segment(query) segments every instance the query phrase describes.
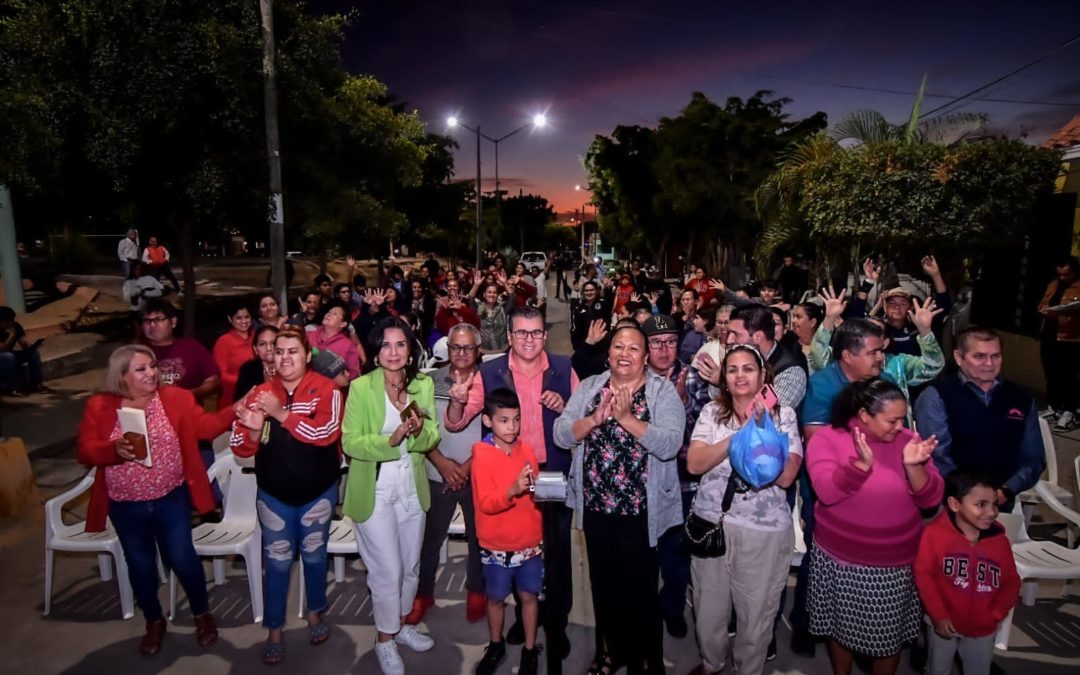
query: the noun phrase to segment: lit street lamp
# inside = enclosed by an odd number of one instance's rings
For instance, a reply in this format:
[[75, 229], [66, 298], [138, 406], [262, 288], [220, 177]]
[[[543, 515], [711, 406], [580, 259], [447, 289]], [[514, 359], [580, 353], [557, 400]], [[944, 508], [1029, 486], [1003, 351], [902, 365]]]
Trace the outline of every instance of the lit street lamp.
[[498, 163], [498, 144], [528, 128], [544, 128], [547, 123], [546, 114], [538, 113], [533, 116], [532, 121], [502, 136], [495, 138], [482, 133], [479, 126], [473, 128], [463, 124], [457, 117], [452, 116], [447, 119], [447, 126], [451, 129], [461, 127], [477, 135], [477, 171], [476, 182], [477, 204], [477, 224], [476, 243], [477, 269], [480, 265], [481, 236], [480, 231], [482, 220], [481, 193], [481, 157], [480, 138], [486, 139], [494, 144], [495, 152], [495, 190], [497, 222], [501, 230], [501, 196]]

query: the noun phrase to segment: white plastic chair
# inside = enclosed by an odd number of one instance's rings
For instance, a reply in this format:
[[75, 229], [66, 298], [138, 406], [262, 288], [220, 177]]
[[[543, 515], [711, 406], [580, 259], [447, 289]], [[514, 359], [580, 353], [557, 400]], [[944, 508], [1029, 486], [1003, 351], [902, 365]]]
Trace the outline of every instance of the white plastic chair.
[[[1080, 551], [1053, 542], [1032, 540], [1028, 535], [1022, 514], [1014, 512], [1013, 514], [1002, 514], [999, 518], [1005, 527], [1012, 544], [1012, 549], [1018, 573], [1022, 581], [1021, 598], [1024, 604], [1030, 606], [1034, 604], [1039, 579], [1065, 580], [1067, 589], [1069, 580], [1080, 579]], [[1053, 494], [1050, 489], [1040, 483], [1035, 489], [1048, 508], [1080, 528], [1080, 514], [1064, 506]], [[995, 641], [995, 647], [1006, 651], [1013, 616], [1012, 611], [1000, 626]]]
[[[1039, 417], [1038, 422], [1042, 438], [1045, 456], [1047, 480], [1040, 479], [1038, 484], [1047, 488], [1057, 500], [1071, 509], [1074, 505], [1073, 495], [1070, 491], [1059, 484], [1059, 476], [1056, 452], [1052, 433], [1046, 419]], [[1023, 506], [1023, 513], [1026, 526], [1030, 526], [1037, 505], [1045, 502], [1034, 487], [1019, 494], [1018, 499]], [[1074, 533], [1071, 525], [1066, 522], [1066, 534], [1068, 547], [1072, 548], [1074, 544]]]
[[75, 487], [45, 502], [45, 597], [43, 614], [48, 615], [51, 610], [51, 602], [55, 551], [80, 552], [98, 552], [100, 579], [106, 582], [112, 579], [111, 556], [115, 565], [123, 619], [131, 619], [134, 615], [134, 600], [126, 563], [117, 534], [108, 520], [104, 531], [91, 533], [85, 531], [85, 521], [69, 525], [63, 523], [62, 508], [92, 487], [97, 470], [93, 467]]
[[[245, 474], [231, 453], [218, 457], [208, 471], [209, 479], [227, 478], [224, 517], [220, 523], [204, 523], [194, 528], [192, 532], [194, 546], [198, 556], [213, 558], [214, 581], [216, 585], [224, 585], [226, 577], [225, 557], [235, 555], [243, 557], [246, 565], [254, 623], [261, 622], [263, 613], [261, 532], [257, 519], [256, 506], [257, 486], [254, 474]], [[177, 591], [177, 580], [175, 574], [170, 572], [169, 582], [170, 604], [170, 620], [175, 618]]]
[[795, 508], [792, 513], [793, 526], [795, 541], [792, 556], [791, 567], [798, 567], [802, 565], [805, 556], [807, 552], [802, 526], [801, 517], [801, 509], [802, 499], [801, 495], [797, 495]]

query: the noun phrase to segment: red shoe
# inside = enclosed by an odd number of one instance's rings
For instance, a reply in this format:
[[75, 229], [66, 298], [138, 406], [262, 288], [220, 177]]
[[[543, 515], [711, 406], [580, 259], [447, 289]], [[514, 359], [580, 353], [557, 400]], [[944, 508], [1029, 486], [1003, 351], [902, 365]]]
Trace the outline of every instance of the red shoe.
[[414, 625], [419, 624], [422, 620], [426, 610], [434, 605], [434, 598], [417, 596], [414, 600], [411, 611], [402, 619], [402, 623], [408, 625]]
[[486, 618], [487, 599], [485, 595], [480, 593], [468, 592], [467, 596], [466, 617], [468, 622], [474, 623]]

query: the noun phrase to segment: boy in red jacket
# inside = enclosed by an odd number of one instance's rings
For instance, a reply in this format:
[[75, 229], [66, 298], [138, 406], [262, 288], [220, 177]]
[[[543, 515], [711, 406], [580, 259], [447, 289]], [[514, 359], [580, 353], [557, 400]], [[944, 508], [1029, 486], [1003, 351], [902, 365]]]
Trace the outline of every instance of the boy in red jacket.
[[534, 469], [538, 464], [533, 450], [518, 440], [521, 425], [520, 404], [516, 394], [508, 389], [497, 389], [486, 394], [482, 422], [491, 432], [473, 446], [471, 477], [476, 511], [475, 518], [488, 603], [487, 612], [491, 641], [476, 669], [477, 675], [493, 675], [506, 654], [503, 631], [506, 598], [516, 585], [522, 608], [525, 638], [518, 675], [536, 675], [538, 667], [538, 650], [535, 643], [538, 619], [538, 598], [543, 586], [542, 529], [541, 514], [534, 501], [531, 489]]
[[915, 579], [924, 607], [934, 626], [934, 632], [928, 635], [927, 675], [948, 675], [956, 652], [960, 654], [965, 675], [989, 675], [993, 654], [994, 637], [998, 626], [1017, 602], [1021, 581], [1016, 570], [1010, 543], [1001, 524], [996, 521], [998, 510], [994, 484], [988, 477], [957, 470], [945, 479], [946, 508], [923, 532], [914, 568]]

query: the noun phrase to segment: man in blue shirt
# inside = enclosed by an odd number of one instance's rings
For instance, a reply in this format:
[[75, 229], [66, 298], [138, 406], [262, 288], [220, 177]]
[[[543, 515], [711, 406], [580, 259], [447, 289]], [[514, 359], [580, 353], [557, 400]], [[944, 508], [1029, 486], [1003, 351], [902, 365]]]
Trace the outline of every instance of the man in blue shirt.
[[1013, 383], [1001, 378], [1002, 350], [1000, 337], [993, 331], [972, 326], [957, 334], [954, 357], [960, 372], [941, 376], [928, 387], [918, 399], [915, 406], [915, 418], [921, 436], [937, 436], [938, 445], [934, 452], [934, 461], [943, 477], [958, 469], [987, 473], [997, 484], [997, 502], [1002, 512], [1011, 510], [1017, 494], [1034, 486], [1045, 467], [1045, 453], [1039, 428], [1036, 404], [1030, 395]]

